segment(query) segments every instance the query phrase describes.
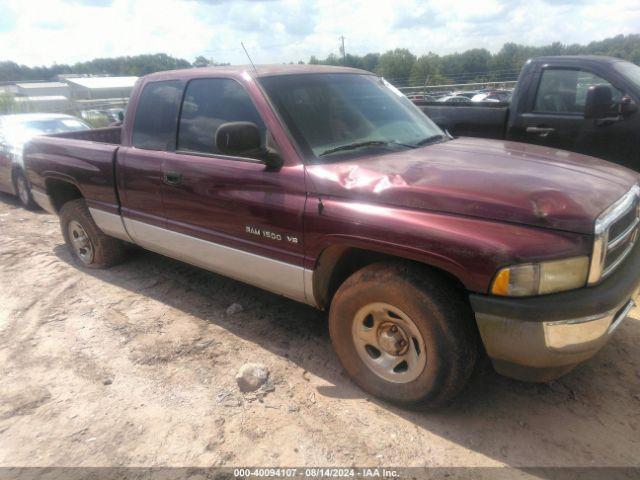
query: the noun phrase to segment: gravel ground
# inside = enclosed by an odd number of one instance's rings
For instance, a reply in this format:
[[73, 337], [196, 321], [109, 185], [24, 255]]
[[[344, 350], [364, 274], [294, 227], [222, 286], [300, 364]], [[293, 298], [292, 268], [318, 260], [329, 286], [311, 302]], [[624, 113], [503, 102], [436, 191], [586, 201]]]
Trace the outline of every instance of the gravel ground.
[[[345, 377], [330, 346], [324, 313], [248, 286], [148, 252], [135, 251], [126, 263], [106, 271], [84, 271], [74, 266], [62, 240], [56, 216], [22, 210], [10, 196], [0, 197], [0, 466], [336, 466], [361, 465], [448, 466], [640, 466], [640, 319], [638, 310], [633, 310], [612, 340], [596, 357], [560, 380], [544, 385], [520, 383], [496, 375], [486, 363], [478, 369], [469, 387], [452, 406], [436, 412], [420, 413], [403, 411], [367, 397]], [[233, 377], [245, 362], [263, 363], [270, 371], [267, 383], [256, 393], [240, 393]]]

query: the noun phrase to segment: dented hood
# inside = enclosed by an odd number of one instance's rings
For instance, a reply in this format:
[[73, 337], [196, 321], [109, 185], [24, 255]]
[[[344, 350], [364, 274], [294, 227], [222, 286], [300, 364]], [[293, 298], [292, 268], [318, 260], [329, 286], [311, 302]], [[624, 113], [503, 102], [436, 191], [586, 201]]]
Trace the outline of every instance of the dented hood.
[[520, 143], [470, 138], [462, 138], [417, 149], [388, 154], [363, 157], [307, 167], [310, 188], [318, 194], [376, 204], [457, 214], [581, 233], [592, 233], [596, 217], [633, 186], [638, 179], [637, 173], [623, 167], [587, 156], [560, 150]]

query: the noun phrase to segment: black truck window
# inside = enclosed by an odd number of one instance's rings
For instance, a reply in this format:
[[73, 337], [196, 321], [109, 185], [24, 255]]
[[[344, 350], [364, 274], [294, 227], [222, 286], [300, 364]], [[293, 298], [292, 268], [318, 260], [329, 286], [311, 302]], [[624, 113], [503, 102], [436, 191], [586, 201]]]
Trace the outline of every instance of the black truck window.
[[583, 114], [587, 91], [590, 86], [597, 85], [608, 85], [612, 90], [614, 101], [621, 99], [622, 93], [616, 89], [606, 80], [590, 72], [571, 69], [545, 69], [542, 74], [535, 102], [534, 112], [553, 113]]
[[134, 147], [151, 150], [172, 150], [174, 146], [178, 111], [181, 92], [181, 81], [160, 81], [147, 84], [142, 91], [137, 107], [133, 130], [132, 143]]
[[211, 154], [218, 153], [215, 143], [215, 132], [222, 123], [237, 121], [246, 121], [255, 123], [261, 131], [261, 135], [264, 144], [266, 128], [257, 110], [244, 87], [234, 80], [217, 78], [219, 79], [196, 79], [189, 82], [185, 94], [180, 117], [177, 150]]

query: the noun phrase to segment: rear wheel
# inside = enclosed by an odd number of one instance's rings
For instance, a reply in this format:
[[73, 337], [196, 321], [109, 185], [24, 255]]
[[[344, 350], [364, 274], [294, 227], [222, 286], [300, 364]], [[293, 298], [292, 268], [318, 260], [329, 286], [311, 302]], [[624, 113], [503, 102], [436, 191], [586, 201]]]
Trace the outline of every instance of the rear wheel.
[[14, 176], [14, 183], [16, 192], [19, 200], [21, 204], [25, 209], [32, 210], [36, 209], [37, 205], [34, 200], [31, 193], [31, 189], [28, 181], [23, 171], [18, 169]]
[[62, 233], [68, 248], [75, 261], [81, 266], [89, 268], [107, 268], [122, 261], [125, 253], [125, 246], [123, 242], [105, 234], [98, 228], [90, 214], [83, 199], [77, 199], [64, 204], [60, 211], [60, 222]]
[[330, 335], [337, 354], [346, 371], [363, 390], [383, 399], [409, 407], [435, 407], [448, 403], [466, 385], [475, 365], [478, 348], [478, 339], [472, 313], [464, 294], [453, 287], [446, 278], [435, 272], [402, 262], [389, 262], [371, 265], [355, 273], [342, 284], [333, 298], [329, 318]]

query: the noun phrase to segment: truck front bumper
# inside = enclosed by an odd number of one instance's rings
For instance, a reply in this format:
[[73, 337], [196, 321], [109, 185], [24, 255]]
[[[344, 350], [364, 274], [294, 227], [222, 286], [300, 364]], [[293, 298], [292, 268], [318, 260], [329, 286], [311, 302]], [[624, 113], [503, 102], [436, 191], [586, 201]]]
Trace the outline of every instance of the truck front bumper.
[[566, 292], [529, 298], [511, 298], [474, 294], [470, 298], [484, 346], [497, 372], [520, 380], [539, 382], [549, 381], [562, 375], [592, 356], [603, 346], [625, 318], [634, 305], [640, 290], [640, 242], [638, 242], [631, 253], [617, 271], [597, 286]]

